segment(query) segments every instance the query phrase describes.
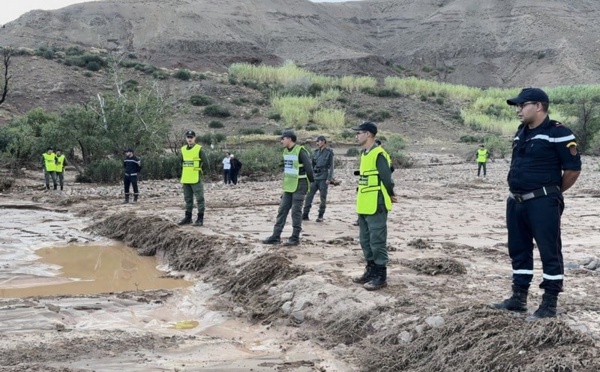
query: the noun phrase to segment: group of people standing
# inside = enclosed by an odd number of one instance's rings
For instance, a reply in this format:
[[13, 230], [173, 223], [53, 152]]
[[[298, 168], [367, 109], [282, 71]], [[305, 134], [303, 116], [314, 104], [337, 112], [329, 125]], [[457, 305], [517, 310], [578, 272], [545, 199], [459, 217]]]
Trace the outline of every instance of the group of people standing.
[[52, 147], [48, 147], [46, 152], [42, 156], [42, 167], [44, 171], [45, 185], [45, 189], [46, 191], [50, 190], [50, 178], [53, 183], [53, 190], [57, 190], [58, 183], [60, 185], [60, 189], [62, 192], [64, 185], [64, 169], [67, 164], [65, 155], [63, 154], [61, 149], [56, 149], [56, 154]]
[[232, 153], [226, 151], [226, 156], [222, 159], [223, 173], [223, 180], [224, 184], [229, 184], [236, 185], [238, 181], [238, 178], [242, 165], [241, 161], [235, 157]]

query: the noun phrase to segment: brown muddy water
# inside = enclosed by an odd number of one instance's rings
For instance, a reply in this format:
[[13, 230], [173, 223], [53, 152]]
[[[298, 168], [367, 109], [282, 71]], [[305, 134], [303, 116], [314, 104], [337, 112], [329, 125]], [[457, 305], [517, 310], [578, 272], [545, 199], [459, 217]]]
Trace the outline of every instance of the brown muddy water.
[[165, 273], [156, 268], [158, 263], [156, 257], [144, 257], [137, 255], [136, 251], [123, 244], [114, 242], [109, 245], [71, 245], [60, 247], [41, 248], [34, 252], [40, 259], [31, 263], [33, 265], [44, 266], [57, 270], [58, 276], [53, 277], [32, 275], [19, 278], [7, 279], [0, 283], [0, 297], [8, 298], [38, 296], [89, 294], [142, 290], [179, 288], [191, 285], [187, 280], [165, 277]]

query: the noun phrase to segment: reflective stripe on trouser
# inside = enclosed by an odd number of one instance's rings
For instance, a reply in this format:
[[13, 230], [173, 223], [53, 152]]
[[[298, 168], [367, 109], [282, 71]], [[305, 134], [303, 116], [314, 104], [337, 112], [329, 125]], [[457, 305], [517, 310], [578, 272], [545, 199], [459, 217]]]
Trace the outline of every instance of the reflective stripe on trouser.
[[50, 187], [49, 186], [50, 177], [52, 179], [54, 188], [56, 188], [57, 187], [56, 172], [52, 171], [51, 172], [47, 171], [44, 171], [45, 183], [46, 187]]
[[205, 202], [202, 181], [194, 184], [182, 184], [183, 188], [185, 205], [185, 212], [193, 212], [193, 202], [195, 197], [197, 202], [198, 208], [198, 213], [204, 213], [205, 209]]
[[302, 217], [302, 208], [305, 196], [308, 189], [308, 181], [305, 179], [299, 179], [296, 191], [292, 193], [283, 191], [273, 232], [273, 236], [280, 237], [286, 221], [290, 208], [292, 211], [292, 225], [293, 229], [292, 236], [298, 237], [301, 231]]
[[562, 246], [560, 228], [560, 221], [564, 206], [561, 194], [551, 194], [551, 195], [539, 197], [520, 203], [511, 198], [507, 199], [506, 215], [508, 232], [508, 248], [513, 270], [513, 284], [522, 287], [528, 287], [533, 277], [534, 262], [533, 257], [533, 240], [537, 244], [543, 268], [543, 280], [539, 287], [546, 290], [558, 292], [562, 292], [564, 269], [563, 265]]
[[375, 214], [369, 215], [359, 214], [358, 219], [360, 231], [359, 238], [361, 246], [364, 256], [367, 261], [373, 261], [378, 265], [386, 266], [388, 261], [387, 242], [387, 218], [388, 212], [384, 204], [379, 203]]
[[316, 180], [311, 184], [310, 190], [306, 196], [304, 204], [304, 209], [303, 214], [308, 215], [310, 211], [314, 197], [317, 191], [319, 191], [320, 199], [319, 212], [319, 216], [324, 215], [326, 208], [326, 201], [328, 190], [328, 185], [326, 179], [322, 179]]

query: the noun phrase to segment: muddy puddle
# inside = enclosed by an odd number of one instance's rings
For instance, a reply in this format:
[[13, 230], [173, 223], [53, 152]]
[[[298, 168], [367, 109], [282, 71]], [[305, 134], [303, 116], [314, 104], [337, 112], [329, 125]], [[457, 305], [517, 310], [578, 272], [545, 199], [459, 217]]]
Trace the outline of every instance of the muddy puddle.
[[112, 243], [108, 245], [70, 245], [62, 247], [52, 247], [37, 249], [34, 254], [41, 258], [29, 264], [47, 273], [44, 275], [24, 275], [7, 278], [0, 282], [0, 297], [11, 298], [20, 297], [39, 296], [88, 294], [142, 290], [169, 289], [184, 287], [192, 284], [185, 280], [165, 277], [165, 273], [157, 269], [157, 259], [153, 257], [144, 257], [137, 255], [136, 250], [119, 243]]

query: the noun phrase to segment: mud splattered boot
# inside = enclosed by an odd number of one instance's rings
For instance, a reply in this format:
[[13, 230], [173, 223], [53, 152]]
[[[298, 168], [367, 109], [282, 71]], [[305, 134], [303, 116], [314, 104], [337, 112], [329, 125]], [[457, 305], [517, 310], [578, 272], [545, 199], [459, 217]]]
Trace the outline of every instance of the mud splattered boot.
[[370, 281], [364, 284], [363, 286], [366, 290], [371, 291], [378, 290], [387, 286], [387, 267], [382, 265], [375, 264], [372, 269], [372, 273]]
[[545, 292], [542, 298], [542, 302], [537, 310], [525, 320], [530, 321], [534, 321], [538, 319], [546, 318], [555, 317], [557, 312], [557, 305], [558, 293]]
[[308, 213], [304, 213], [302, 216], [302, 220], [305, 221], [309, 221], [309, 217]]
[[268, 237], [267, 238], [262, 240], [262, 243], [265, 244], [280, 244], [281, 242], [281, 240], [279, 236], [273, 235]]
[[187, 212], [186, 210], [185, 215], [185, 216], [178, 224], [178, 225], [182, 225], [191, 224], [192, 222], [192, 212]]
[[319, 214], [317, 220], [316, 218], [316, 222], [322, 222], [324, 221], [323, 214]]
[[137, 203], [139, 194], [134, 194], [133, 199], [133, 203]]
[[194, 226], [203, 226], [203, 221], [204, 213], [198, 213], [197, 218], [197, 219], [194, 224]]
[[527, 302], [528, 288], [520, 287], [516, 285], [512, 286], [513, 293], [511, 297], [499, 303], [491, 304], [492, 308], [503, 310], [507, 310], [517, 312], [527, 312]]
[[129, 194], [125, 194], [125, 197], [123, 202], [122, 203], [122, 204], [126, 204], [129, 203]]
[[300, 244], [300, 241], [298, 236], [293, 235], [288, 238], [288, 240], [282, 245], [287, 246], [296, 246]]
[[375, 265], [375, 263], [373, 260], [369, 260], [368, 259], [366, 267], [365, 265], [365, 270], [361, 277], [359, 276], [352, 278], [353, 283], [359, 284], [363, 284], [367, 283], [371, 280], [372, 270]]

